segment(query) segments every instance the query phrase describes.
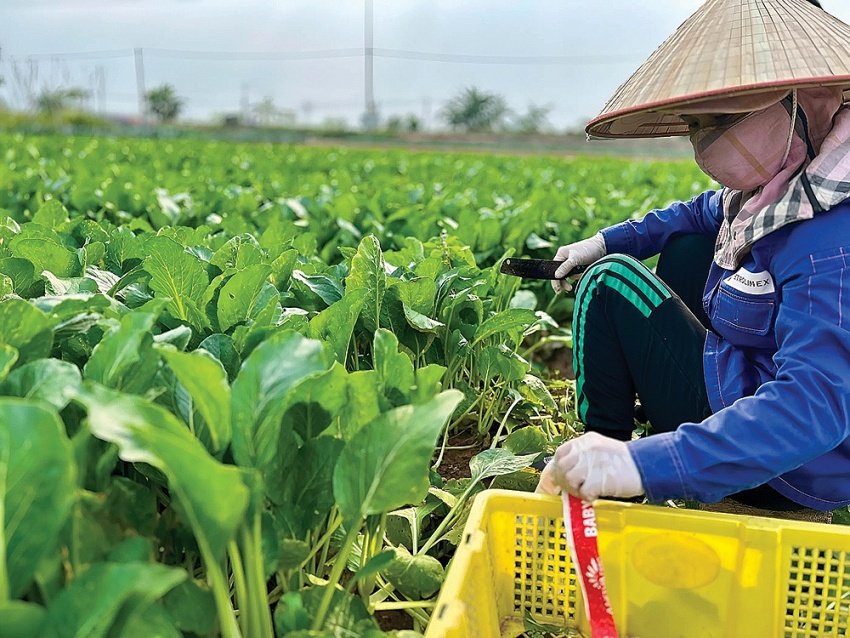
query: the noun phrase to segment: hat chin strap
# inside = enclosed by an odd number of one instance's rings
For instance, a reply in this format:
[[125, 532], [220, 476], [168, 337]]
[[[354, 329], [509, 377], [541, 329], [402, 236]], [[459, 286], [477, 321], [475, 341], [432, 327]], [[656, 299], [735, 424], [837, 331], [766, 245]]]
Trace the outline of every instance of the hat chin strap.
[[797, 89], [793, 89], [791, 94], [792, 100], [791, 124], [785, 151], [780, 166], [784, 166], [789, 156], [792, 144], [793, 136], [795, 130], [798, 111], [798, 106]]
[[[800, 135], [807, 147], [807, 157], [809, 161], [815, 159], [816, 153], [809, 135], [808, 120], [804, 109], [798, 105], [797, 96], [797, 90], [792, 90], [792, 130], [786, 150], [786, 154], [782, 164], [787, 160], [794, 131], [798, 120], [800, 125]], [[812, 187], [805, 169], [808, 163], [804, 161], [801, 165], [796, 174], [799, 174], [804, 191], [814, 211], [819, 213], [824, 210], [817, 198]]]

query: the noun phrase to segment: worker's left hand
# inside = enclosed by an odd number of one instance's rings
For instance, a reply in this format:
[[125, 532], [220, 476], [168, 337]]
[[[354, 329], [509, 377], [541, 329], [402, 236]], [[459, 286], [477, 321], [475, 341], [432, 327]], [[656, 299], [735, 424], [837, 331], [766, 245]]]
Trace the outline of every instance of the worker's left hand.
[[643, 494], [644, 490], [638, 468], [625, 443], [593, 432], [589, 432], [562, 444], [557, 450], [553, 458], [542, 472], [536, 492], [556, 495], [564, 491], [590, 502], [602, 496], [627, 498]]

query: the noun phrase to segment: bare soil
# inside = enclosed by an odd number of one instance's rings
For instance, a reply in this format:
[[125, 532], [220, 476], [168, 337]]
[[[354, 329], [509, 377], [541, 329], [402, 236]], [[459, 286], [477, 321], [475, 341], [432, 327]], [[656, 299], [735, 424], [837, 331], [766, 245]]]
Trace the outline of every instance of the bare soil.
[[467, 478], [471, 476], [469, 465], [470, 459], [487, 447], [472, 433], [466, 432], [450, 437], [438, 470], [441, 477], [445, 480]]
[[382, 610], [375, 612], [374, 616], [382, 631], [412, 630], [414, 627], [412, 618], [402, 610]]

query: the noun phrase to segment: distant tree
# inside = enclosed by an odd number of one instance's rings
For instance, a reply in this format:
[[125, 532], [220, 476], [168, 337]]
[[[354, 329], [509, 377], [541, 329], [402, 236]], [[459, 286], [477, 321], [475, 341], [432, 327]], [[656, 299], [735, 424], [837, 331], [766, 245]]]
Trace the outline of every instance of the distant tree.
[[528, 134], [534, 134], [544, 132], [552, 128], [550, 123], [548, 117], [554, 107], [550, 105], [542, 106], [538, 106], [530, 104], [526, 113], [517, 117], [515, 124], [517, 132]]
[[283, 125], [288, 126], [294, 125], [295, 121], [295, 114], [292, 110], [278, 108], [275, 104], [272, 96], [265, 96], [262, 100], [252, 106], [252, 111], [257, 123], [263, 126]]
[[451, 99], [441, 111], [441, 115], [453, 130], [462, 130], [470, 132], [478, 132], [491, 131], [502, 128], [509, 112], [505, 99], [497, 94], [482, 91], [475, 87], [471, 87], [463, 90], [461, 94]]
[[260, 101], [251, 107], [257, 122], [262, 125], [270, 125], [275, 122], [279, 114], [279, 110], [271, 96], [266, 96]]
[[12, 89], [13, 101], [19, 105], [25, 104], [31, 108], [35, 107], [36, 84], [38, 79], [38, 65], [36, 61], [30, 58], [24, 62], [19, 60], [11, 59], [11, 77], [12, 83], [10, 88]]
[[71, 88], [43, 89], [34, 99], [34, 106], [36, 111], [42, 114], [54, 116], [58, 114], [75, 108], [81, 109], [84, 101], [90, 97], [90, 92], [84, 89], [76, 87]]
[[295, 111], [291, 109], [282, 109], [279, 113], [277, 123], [280, 125], [288, 127], [292, 127], [296, 126], [297, 122], [297, 116]]
[[401, 116], [397, 115], [392, 115], [387, 118], [384, 128], [388, 132], [393, 133], [397, 133], [402, 131], [403, 127], [403, 120]]
[[302, 103], [301, 108], [304, 114], [304, 119], [307, 126], [311, 126], [311, 116], [313, 112], [315, 107], [314, 103], [308, 100]]
[[342, 133], [348, 131], [348, 123], [345, 118], [337, 117], [328, 117], [324, 119], [321, 127], [325, 132]]
[[162, 122], [170, 122], [175, 120], [179, 115], [184, 105], [184, 100], [176, 95], [174, 87], [168, 84], [152, 89], [145, 94], [145, 103], [148, 112], [154, 115]]
[[592, 118], [589, 116], [582, 116], [575, 120], [573, 126], [567, 126], [565, 131], [568, 134], [585, 136], [585, 127]]
[[242, 119], [242, 115], [238, 113], [224, 113], [217, 116], [218, 123], [222, 126], [227, 127], [237, 127], [243, 125]]
[[418, 132], [421, 128], [421, 122], [419, 117], [414, 114], [408, 114], [405, 120], [405, 127], [408, 132]]
[[390, 133], [411, 132], [417, 132], [420, 128], [420, 119], [414, 114], [409, 114], [405, 116], [395, 115], [388, 117], [384, 126], [385, 130]]

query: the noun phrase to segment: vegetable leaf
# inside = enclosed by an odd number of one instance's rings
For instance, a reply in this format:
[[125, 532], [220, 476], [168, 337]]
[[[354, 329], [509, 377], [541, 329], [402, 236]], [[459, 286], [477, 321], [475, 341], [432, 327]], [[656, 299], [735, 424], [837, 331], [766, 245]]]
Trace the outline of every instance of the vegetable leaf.
[[166, 237], [154, 237], [145, 244], [149, 254], [144, 263], [144, 268], [151, 276], [149, 287], [155, 292], [157, 297], [168, 300], [166, 308], [171, 315], [188, 323], [197, 330], [202, 330], [207, 324], [201, 305], [203, 295], [209, 283], [209, 279], [198, 258], [188, 252], [177, 242]]
[[177, 497], [199, 544], [207, 547], [213, 557], [223, 556], [225, 546], [231, 540], [242, 521], [248, 505], [249, 493], [238, 468], [220, 464], [209, 455], [199, 441], [167, 410], [134, 396], [116, 392], [87, 381], [78, 399], [87, 409], [89, 428], [97, 438], [117, 444], [120, 457], [128, 462], [149, 464], [166, 475], [170, 489]]
[[460, 391], [445, 391], [426, 404], [402, 406], [384, 413], [355, 433], [344, 449], [334, 469], [333, 480], [334, 494], [343, 517], [351, 524], [364, 516], [386, 512], [423, 499], [428, 491], [428, 469], [438, 435], [462, 397]]
[[15, 398], [2, 398], [0, 402], [0, 501], [3, 505], [3, 529], [0, 538], [0, 562], [0, 600], [20, 596], [30, 584], [41, 559], [56, 546], [59, 533], [72, 507], [76, 492], [76, 467], [73, 460], [71, 444], [65, 434], [64, 427], [54, 409]]

